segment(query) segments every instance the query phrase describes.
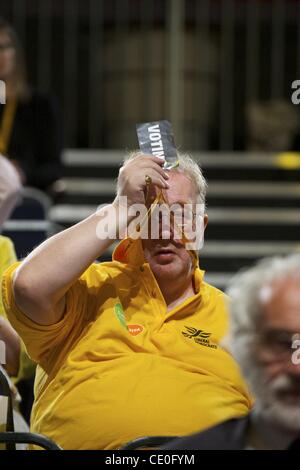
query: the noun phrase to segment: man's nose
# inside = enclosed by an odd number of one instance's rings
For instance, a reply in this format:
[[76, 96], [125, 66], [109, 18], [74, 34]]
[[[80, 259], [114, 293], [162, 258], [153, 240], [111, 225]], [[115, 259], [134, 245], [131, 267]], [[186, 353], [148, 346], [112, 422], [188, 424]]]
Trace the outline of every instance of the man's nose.
[[179, 230], [174, 223], [174, 220], [172, 216], [170, 217], [161, 217], [159, 224], [159, 238], [162, 239], [178, 240], [179, 242], [182, 238], [182, 235]]

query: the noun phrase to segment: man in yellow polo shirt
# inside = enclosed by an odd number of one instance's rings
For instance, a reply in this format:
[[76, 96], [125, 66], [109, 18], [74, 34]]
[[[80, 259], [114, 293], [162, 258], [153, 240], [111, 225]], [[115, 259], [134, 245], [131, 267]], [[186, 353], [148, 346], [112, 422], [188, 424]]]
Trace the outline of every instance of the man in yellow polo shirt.
[[[219, 344], [227, 329], [227, 306], [223, 293], [205, 282], [197, 260], [186, 247], [184, 239], [177, 236], [173, 226], [165, 227], [160, 220], [158, 236], [146, 239], [131, 236], [120, 243], [114, 252], [112, 261], [98, 264], [93, 263], [126, 229], [136, 223], [136, 213], [132, 214], [129, 209], [137, 204], [151, 209], [159, 193], [169, 205], [175, 204], [195, 206], [205, 200], [206, 183], [197, 164], [188, 156], [181, 156], [179, 168], [166, 172], [161, 159], [153, 156], [137, 155], [124, 164], [119, 174], [117, 195], [114, 202], [78, 224], [52, 237], [35, 250], [20, 264], [15, 265], [6, 272], [3, 284], [3, 300], [9, 320], [23, 339], [30, 355], [39, 365], [35, 385], [35, 401], [32, 417], [32, 431], [46, 434], [65, 449], [115, 449], [137, 437], [155, 435], [185, 435], [233, 417], [247, 415], [251, 406], [251, 400], [237, 365], [231, 356]], [[208, 221], [205, 214], [203, 230]], [[142, 229], [135, 224], [136, 232]]]

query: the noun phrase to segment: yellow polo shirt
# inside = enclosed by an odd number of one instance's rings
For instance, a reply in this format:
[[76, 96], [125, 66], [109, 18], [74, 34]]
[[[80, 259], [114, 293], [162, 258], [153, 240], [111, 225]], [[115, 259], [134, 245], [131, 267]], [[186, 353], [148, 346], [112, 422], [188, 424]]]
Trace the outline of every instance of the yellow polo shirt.
[[251, 406], [251, 399], [236, 362], [219, 344], [227, 329], [228, 316], [223, 293], [204, 282], [202, 271], [197, 267], [195, 271], [195, 286], [196, 294], [169, 312], [159, 287], [144, 257], [140, 241], [123, 240], [114, 252], [113, 261], [91, 265], [68, 291], [66, 313], [59, 323], [44, 327], [28, 319], [16, 306], [12, 290], [12, 277], [16, 264], [5, 273], [3, 285], [3, 298], [8, 317], [25, 342], [29, 354], [39, 364], [35, 386], [35, 402], [33, 410], [31, 430], [48, 436], [65, 449], [116, 449], [128, 441], [141, 436], [162, 435], [184, 435], [198, 431], [230, 418], [247, 414]]

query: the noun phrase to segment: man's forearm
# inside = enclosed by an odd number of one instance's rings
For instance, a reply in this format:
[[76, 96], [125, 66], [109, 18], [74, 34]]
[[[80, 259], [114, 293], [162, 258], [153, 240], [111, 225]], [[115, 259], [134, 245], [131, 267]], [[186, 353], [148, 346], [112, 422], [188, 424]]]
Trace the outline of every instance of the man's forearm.
[[62, 300], [70, 286], [89, 266], [98, 257], [110, 246], [117, 237], [118, 231], [126, 226], [127, 222], [126, 217], [121, 216], [121, 227], [118, 222], [118, 209], [112, 204], [103, 208], [85, 220], [66, 230], [53, 236], [33, 251], [23, 262], [17, 270], [14, 279], [14, 291], [16, 302], [26, 315], [34, 320], [43, 324], [49, 324], [59, 320], [62, 314], [63, 306]]

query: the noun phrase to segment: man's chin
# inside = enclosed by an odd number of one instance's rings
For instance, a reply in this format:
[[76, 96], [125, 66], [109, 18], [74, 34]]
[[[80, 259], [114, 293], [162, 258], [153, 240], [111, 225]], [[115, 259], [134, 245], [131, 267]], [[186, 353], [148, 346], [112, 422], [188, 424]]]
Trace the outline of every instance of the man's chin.
[[300, 394], [299, 392], [289, 391], [285, 391], [285, 392], [278, 395], [277, 397], [277, 401], [283, 405], [281, 406], [294, 407], [298, 407], [299, 411], [300, 409]]
[[294, 432], [300, 431], [300, 413], [299, 396], [296, 396], [296, 392], [295, 388], [282, 387], [275, 390], [273, 386], [267, 382], [264, 371], [257, 363], [249, 359], [247, 354], [247, 360], [244, 361], [242, 365], [242, 369], [247, 372], [247, 378], [256, 399], [255, 403], [255, 407], [260, 415], [264, 416], [269, 422], [276, 424], [280, 428]]
[[177, 279], [180, 274], [178, 271], [178, 268], [176, 268], [176, 264], [173, 259], [169, 261], [165, 261], [160, 263], [154, 263], [150, 265], [153, 272], [156, 277], [164, 277], [169, 278], [171, 279], [176, 277]]
[[294, 400], [290, 397], [289, 399], [284, 399], [276, 397], [273, 397], [269, 402], [264, 404], [263, 408], [263, 413], [269, 420], [283, 429], [286, 429], [287, 431], [296, 432], [300, 431], [300, 413], [299, 400]]

